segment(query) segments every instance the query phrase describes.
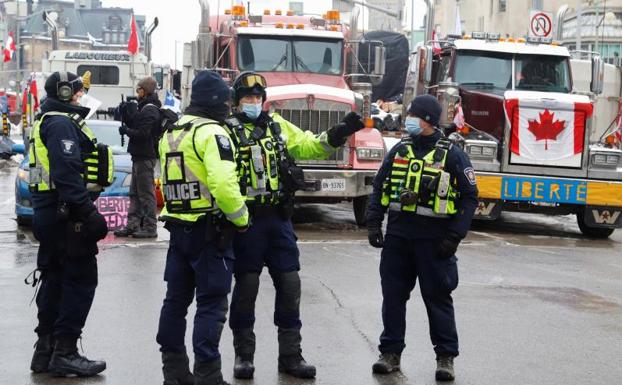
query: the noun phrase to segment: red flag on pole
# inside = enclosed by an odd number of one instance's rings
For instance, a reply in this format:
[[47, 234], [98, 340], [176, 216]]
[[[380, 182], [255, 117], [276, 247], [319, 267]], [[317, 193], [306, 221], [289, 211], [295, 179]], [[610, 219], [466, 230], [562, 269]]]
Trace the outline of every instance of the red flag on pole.
[[3, 50], [4, 57], [3, 61], [5, 62], [9, 62], [12, 58], [13, 52], [15, 52], [16, 48], [12, 32], [9, 32], [9, 35], [6, 41], [6, 44]]
[[33, 78], [30, 83], [30, 85], [29, 90], [33, 100], [32, 106], [32, 110], [35, 111], [39, 108], [39, 102], [37, 84], [35, 79]]
[[129, 40], [127, 49], [131, 54], [135, 55], [139, 50], [139, 43], [136, 23], [134, 15], [132, 15], [131, 22], [131, 32]]

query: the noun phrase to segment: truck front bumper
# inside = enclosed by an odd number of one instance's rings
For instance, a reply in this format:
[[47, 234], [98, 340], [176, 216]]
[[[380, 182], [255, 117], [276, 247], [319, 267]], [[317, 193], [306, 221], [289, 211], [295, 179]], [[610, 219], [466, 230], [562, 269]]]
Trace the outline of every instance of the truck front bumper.
[[597, 227], [622, 227], [622, 181], [611, 181], [580, 178], [571, 178], [549, 177], [503, 173], [491, 173], [478, 171], [476, 175], [480, 203], [476, 213], [477, 217], [489, 219], [494, 219], [499, 216], [502, 209], [508, 209], [512, 206], [503, 202], [511, 202], [518, 205], [520, 212], [522, 207], [532, 206], [542, 212], [567, 212], [570, 207], [572, 211], [586, 210], [593, 219], [593, 225]]
[[376, 170], [352, 170], [330, 169], [305, 169], [304, 174], [307, 187], [304, 191], [295, 192], [297, 197], [308, 198], [335, 198], [348, 199], [362, 196], [371, 195], [373, 180], [376, 174]]

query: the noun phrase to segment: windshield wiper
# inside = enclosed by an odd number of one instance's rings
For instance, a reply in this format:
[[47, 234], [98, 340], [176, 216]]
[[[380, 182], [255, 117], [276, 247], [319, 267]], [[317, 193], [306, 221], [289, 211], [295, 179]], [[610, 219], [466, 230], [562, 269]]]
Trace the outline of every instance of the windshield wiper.
[[296, 61], [297, 66], [299, 64], [304, 69], [308, 72], [312, 72], [308, 66], [304, 63], [300, 57], [301, 56], [296, 55]]
[[489, 88], [493, 88], [496, 86], [492, 83], [488, 82], [464, 82], [459, 84], [462, 86], [473, 86]]

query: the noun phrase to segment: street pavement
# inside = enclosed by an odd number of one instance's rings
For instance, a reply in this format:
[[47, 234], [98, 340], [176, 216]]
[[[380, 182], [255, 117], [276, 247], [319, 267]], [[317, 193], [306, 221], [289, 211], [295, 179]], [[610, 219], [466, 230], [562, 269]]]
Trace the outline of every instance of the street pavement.
[[[508, 214], [500, 221], [476, 224], [459, 249], [460, 284], [454, 296], [461, 349], [461, 354], [456, 360], [457, 385], [607, 384], [622, 384], [622, 277], [622, 231], [618, 230], [609, 240], [590, 240], [581, 236], [573, 217], [549, 217], [538, 215]], [[356, 228], [349, 204], [337, 205], [310, 205], [300, 208], [295, 217], [301, 253], [303, 292], [301, 307], [303, 324], [303, 353], [307, 361], [317, 366], [317, 379], [305, 381], [278, 374], [276, 332], [272, 322], [274, 291], [267, 273], [263, 274], [257, 307], [257, 347], [255, 380], [232, 382], [237, 384], [282, 385], [296, 384], [365, 385], [434, 384], [435, 361], [428, 334], [427, 320], [418, 287], [413, 292], [408, 309], [407, 346], [402, 358], [402, 373], [385, 376], [373, 376], [370, 365], [376, 360], [378, 338], [381, 331], [381, 295], [378, 272], [380, 251], [367, 245], [366, 231]], [[111, 236], [102, 243], [99, 258], [99, 287], [82, 339], [83, 352], [90, 358], [107, 360], [108, 368], [102, 375], [88, 379], [58, 379], [29, 373], [29, 364], [33, 349], [36, 308], [31, 302], [34, 290], [23, 283], [24, 277], [35, 267], [36, 243], [27, 229], [18, 229], [13, 219], [13, 186], [15, 166], [0, 165], [0, 384], [20, 385], [39, 384], [162, 384], [160, 357], [155, 339], [158, 316], [164, 292], [163, 272], [168, 234], [161, 228], [158, 240], [152, 242], [120, 241]], [[233, 350], [230, 330], [226, 326], [221, 343], [225, 379], [232, 381]], [[191, 347], [189, 331], [186, 346]], [[187, 318], [192, 321], [193, 308]]]

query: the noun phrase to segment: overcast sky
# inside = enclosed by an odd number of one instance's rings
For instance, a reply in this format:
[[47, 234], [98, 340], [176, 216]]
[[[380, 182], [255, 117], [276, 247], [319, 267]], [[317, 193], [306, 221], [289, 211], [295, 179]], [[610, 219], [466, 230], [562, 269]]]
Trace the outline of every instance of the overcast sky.
[[[133, 8], [135, 13], [146, 15], [148, 26], [157, 15], [159, 19], [159, 26], [153, 34], [153, 60], [157, 63], [175, 65], [175, 49], [177, 45], [177, 67], [181, 69], [183, 42], [188, 42], [196, 38], [200, 17], [200, 8], [198, 0], [102, 0], [105, 7], [114, 6], [129, 8]], [[251, 10], [253, 14], [261, 13], [264, 9], [287, 9], [290, 1], [274, 0], [254, 0], [250, 2]], [[321, 14], [332, 7], [332, 0], [304, 0], [304, 13], [312, 13]], [[214, 15], [219, 4], [222, 12], [226, 8], [230, 8], [232, 0], [209, 0], [211, 12]], [[415, 0], [416, 24], [420, 26], [424, 11], [423, 0]], [[408, 7], [412, 0], [405, 0]]]

